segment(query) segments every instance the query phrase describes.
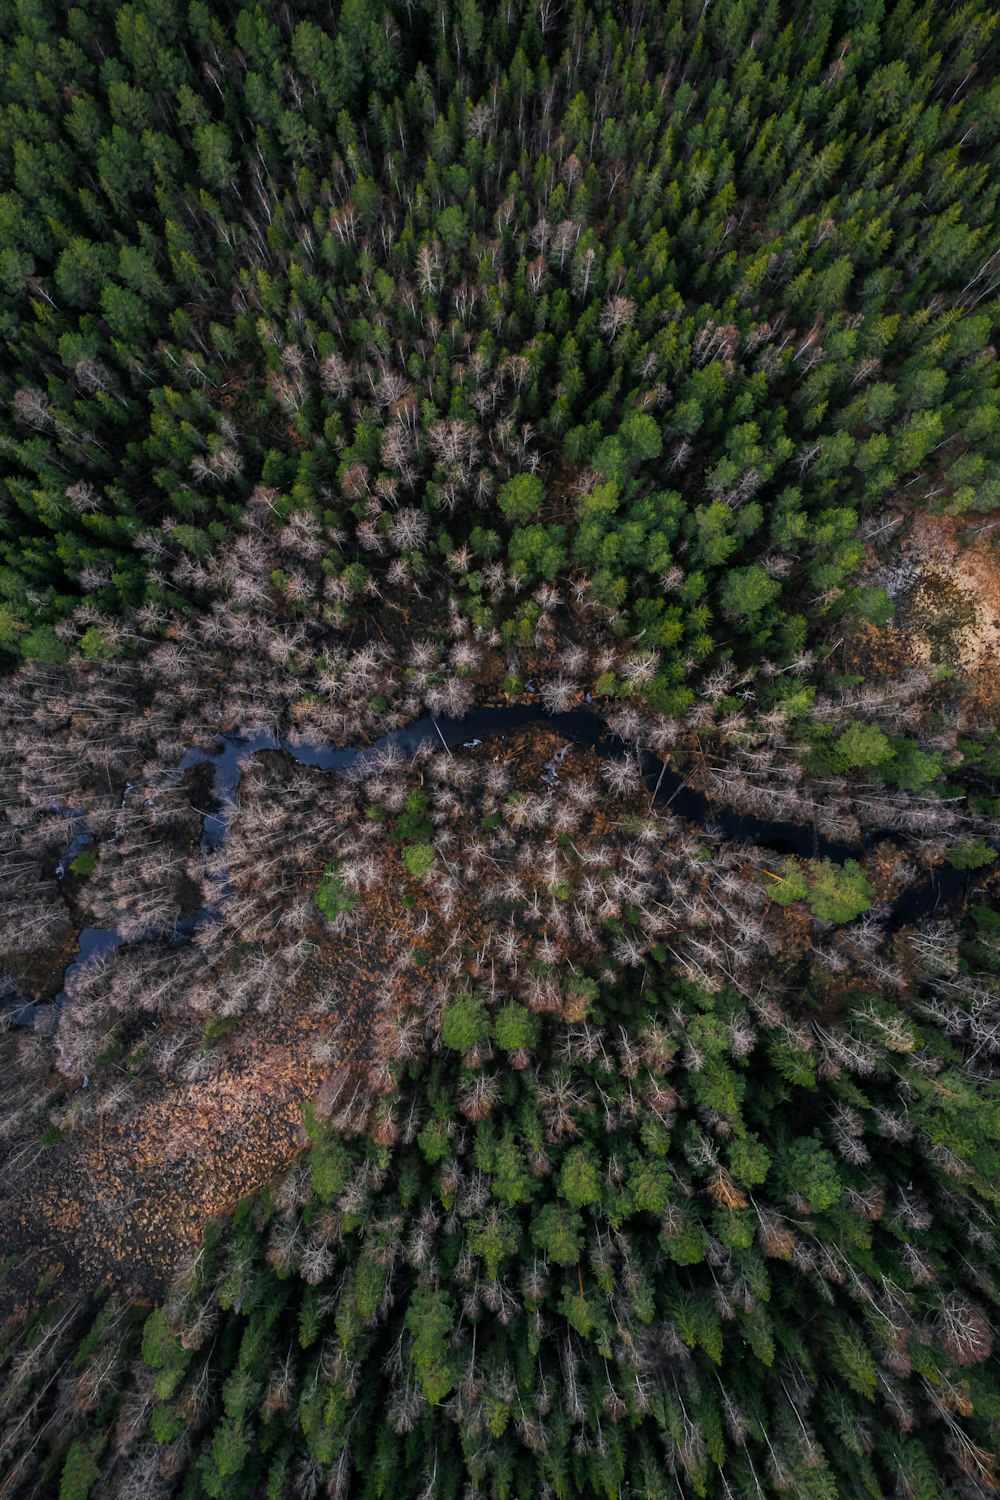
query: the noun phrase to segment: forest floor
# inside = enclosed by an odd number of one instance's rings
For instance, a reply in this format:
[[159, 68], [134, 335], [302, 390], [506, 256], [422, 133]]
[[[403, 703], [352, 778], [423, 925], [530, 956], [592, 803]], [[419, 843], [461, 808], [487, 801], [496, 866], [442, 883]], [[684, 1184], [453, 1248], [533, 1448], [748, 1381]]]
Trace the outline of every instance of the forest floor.
[[[373, 971], [387, 959], [380, 942], [366, 939], [362, 961], [344, 944], [324, 946], [299, 989], [272, 1013], [242, 1016], [238, 1028], [216, 1040], [205, 1076], [193, 1082], [172, 1082], [150, 1075], [139, 1082], [133, 1102], [119, 1112], [94, 1116], [47, 1148], [28, 1147], [10, 1187], [0, 1191], [0, 1260], [16, 1257], [3, 1299], [29, 1297], [40, 1278], [57, 1274], [61, 1285], [92, 1291], [105, 1285], [141, 1299], [159, 1296], [181, 1264], [197, 1250], [207, 1221], [231, 1213], [238, 1203], [285, 1169], [308, 1141], [303, 1128], [303, 1103], [318, 1095], [331, 1065], [317, 1061], [316, 1050], [334, 1020], [339, 1020], [337, 1067], [366, 1056], [372, 1041], [367, 1018]], [[322, 1014], [310, 1003], [319, 985], [338, 993], [338, 1015]]]
[[55, 1273], [62, 1283], [92, 1290], [108, 1285], [137, 1298], [156, 1296], [184, 1257], [197, 1249], [206, 1221], [226, 1213], [283, 1167], [305, 1143], [300, 1103], [312, 1074], [307, 1027], [289, 1028], [279, 1042], [268, 1037], [272, 1028], [264, 1018], [252, 1018], [234, 1041], [219, 1045], [210, 1077], [202, 1081], [171, 1086], [159, 1081], [126, 1112], [99, 1117], [38, 1154], [30, 1168], [19, 1177], [17, 1192], [3, 1202], [0, 1254], [26, 1255], [36, 1276]]
[[880, 567], [870, 580], [884, 587], [896, 606], [892, 623], [873, 634], [887, 659], [898, 659], [901, 653], [907, 663], [950, 667], [968, 688], [967, 713], [971, 719], [995, 720], [1000, 699], [1000, 521], [983, 516], [948, 516], [919, 512], [894, 547], [891, 561]]

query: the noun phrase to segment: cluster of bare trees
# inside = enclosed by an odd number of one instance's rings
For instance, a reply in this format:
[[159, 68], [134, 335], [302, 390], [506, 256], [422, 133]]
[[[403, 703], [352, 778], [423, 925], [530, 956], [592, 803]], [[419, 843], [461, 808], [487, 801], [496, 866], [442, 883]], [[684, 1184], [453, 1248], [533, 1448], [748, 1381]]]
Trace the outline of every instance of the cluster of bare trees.
[[143, 1036], [148, 1067], [161, 1077], [194, 1081], [211, 1072], [212, 1060], [199, 1050], [207, 1020], [235, 1018], [249, 1011], [265, 1014], [274, 1010], [295, 992], [309, 956], [304, 946], [286, 942], [270, 947], [249, 941], [240, 945], [237, 964], [232, 943], [221, 926], [209, 922], [185, 944], [146, 942], [123, 946], [88, 963], [75, 966], [67, 980], [67, 1003], [61, 1008], [54, 1042], [60, 1070], [73, 1079], [102, 1074], [98, 1060], [119, 1038]]
[[56, 880], [43, 872], [44, 847], [32, 849], [18, 828], [0, 824], [0, 953], [6, 954], [43, 948], [66, 934], [70, 926], [69, 914], [60, 900]]
[[[1000, 1063], [1000, 989], [995, 972], [983, 972], [962, 959], [959, 929], [947, 919], [922, 924], [906, 933], [907, 949], [914, 967], [922, 980], [919, 1002], [920, 1010], [929, 1017], [948, 1035], [963, 1044], [968, 1068], [985, 1076], [995, 1076]], [[979, 936], [979, 946], [990, 959], [1000, 956], [1000, 943], [995, 936], [987, 932]]]
[[190, 793], [175, 775], [165, 775], [129, 788], [116, 815], [113, 836], [101, 841], [99, 870], [87, 886], [84, 898], [89, 911], [100, 925], [115, 929], [126, 942], [133, 942], [172, 931], [181, 917], [194, 909], [201, 872], [198, 850], [202, 824], [201, 812], [192, 805]]
[[[851, 842], [871, 827], [900, 832], [925, 855], [939, 858], [947, 835], [980, 827], [953, 803], [849, 779], [807, 777], [781, 710], [760, 711], [751, 674], [724, 665], [706, 678], [698, 705], [671, 720], [624, 700], [605, 711], [606, 725], [626, 751], [597, 769], [561, 761], [533, 787], [517, 783], [517, 767], [485, 752], [473, 757], [423, 750], [409, 763], [390, 751], [366, 756], [351, 779], [324, 776], [265, 757], [244, 764], [241, 790], [228, 808], [226, 850], [199, 850], [198, 835], [210, 791], [195, 771], [178, 771], [186, 750], [209, 748], [222, 728], [351, 744], [402, 726], [423, 714], [461, 715], [472, 701], [476, 673], [493, 673], [490, 648], [455, 610], [446, 636], [416, 636], [404, 650], [377, 636], [350, 644], [320, 616], [292, 620], [269, 605], [275, 569], [319, 573], [323, 542], [308, 512], [279, 525], [273, 492], [256, 489], [239, 536], [207, 567], [218, 598], [197, 629], [181, 620], [135, 661], [28, 666], [2, 692], [13, 731], [0, 757], [6, 817], [0, 829], [0, 947], [16, 972], [19, 954], [46, 949], [89, 921], [107, 925], [136, 947], [75, 971], [58, 1043], [64, 1068], [76, 1077], [93, 1065], [121, 1016], [231, 1017], [274, 1008], [309, 972], [316, 882], [331, 860], [354, 902], [332, 929], [357, 947], [374, 914], [392, 856], [386, 830], [418, 784], [428, 792], [436, 862], [422, 880], [419, 910], [388, 937], [385, 995], [374, 1006], [404, 1053], [416, 1025], [424, 1036], [468, 963], [494, 994], [509, 992], [540, 1013], [569, 1003], [557, 975], [580, 963], [640, 969], [652, 946], [667, 950], [683, 974], [710, 991], [728, 983], [754, 995], [780, 944], [761, 869], [768, 853], [727, 844], [651, 806], [642, 782], [643, 752], [689, 760], [692, 781], [720, 802], [772, 820], [812, 823], [825, 836]], [[543, 702], [554, 713], [575, 705], [596, 676], [610, 671], [641, 689], [655, 663], [639, 642], [592, 646], [562, 642], [542, 687]], [[837, 727], [859, 717], [892, 730], [919, 728], [925, 678], [917, 672], [903, 680], [828, 696], [815, 710]], [[896, 993], [908, 974], [871, 922], [816, 942], [814, 961], [832, 979], [860, 973], [877, 989]], [[952, 975], [938, 987], [949, 1029], [987, 1047], [992, 1012], [968, 976]], [[440, 956], [444, 988], [422, 992], [427, 1015], [399, 1017], [393, 996], [415, 980], [411, 949], [429, 934]], [[83, 828], [97, 865], [66, 902], [65, 857]], [[166, 941], [201, 907], [213, 913], [185, 948]], [[167, 1072], [180, 1060], [167, 1025], [152, 1047]], [[537, 591], [542, 621], [559, 607], [559, 592], [547, 585]], [[332, 1012], [337, 995], [320, 985], [309, 1002]], [[474, 888], [483, 903], [479, 922], [469, 926], [468, 892]], [[441, 452], [462, 451], [461, 434], [441, 431]]]

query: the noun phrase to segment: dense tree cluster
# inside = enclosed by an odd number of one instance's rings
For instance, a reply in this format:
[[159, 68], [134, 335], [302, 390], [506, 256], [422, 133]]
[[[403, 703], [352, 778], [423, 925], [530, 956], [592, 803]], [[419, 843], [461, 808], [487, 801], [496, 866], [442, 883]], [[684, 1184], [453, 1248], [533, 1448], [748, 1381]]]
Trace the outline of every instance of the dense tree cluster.
[[[12, 1225], [80, 1139], [87, 1172], [102, 1172], [108, 1121], [142, 1132], [186, 1089], [255, 1087], [239, 1038], [295, 1036], [305, 1132], [149, 1305], [85, 1284], [0, 1224], [0, 1497], [413, 1497], [977, 1500], [1000, 1489], [997, 1369], [1000, 975], [996, 861], [1000, 736], [977, 694], [931, 652], [893, 657], [886, 569], [913, 516], [988, 533], [1000, 502], [998, 13], [987, 3], [586, 0], [328, 0], [15, 1], [0, 16], [0, 496], [0, 991], [39, 1002], [2, 1033], [0, 1212]], [[531, 700], [554, 728], [450, 747], [438, 721]], [[222, 793], [207, 763], [223, 733], [243, 742]], [[599, 753], [564, 742], [581, 706], [600, 721]], [[426, 717], [435, 736], [403, 750], [393, 738]], [[107, 1222], [135, 1205], [116, 1178]]]

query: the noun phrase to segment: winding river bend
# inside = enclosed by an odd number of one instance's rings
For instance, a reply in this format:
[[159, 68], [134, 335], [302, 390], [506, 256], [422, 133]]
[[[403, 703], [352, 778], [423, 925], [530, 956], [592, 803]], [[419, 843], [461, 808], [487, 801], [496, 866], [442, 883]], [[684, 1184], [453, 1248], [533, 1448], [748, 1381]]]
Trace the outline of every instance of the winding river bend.
[[[588, 707], [551, 715], [537, 702], [493, 708], [476, 708], [460, 719], [426, 717], [361, 748], [345, 748], [314, 742], [296, 742], [264, 733], [249, 737], [221, 735], [214, 753], [193, 749], [183, 755], [176, 772], [207, 762], [213, 766], [213, 806], [204, 814], [200, 843], [203, 853], [222, 847], [229, 829], [224, 806], [240, 782], [240, 761], [251, 755], [281, 749], [299, 764], [343, 775], [379, 752], [393, 747], [408, 756], [425, 746], [470, 747], [537, 724], [575, 744], [592, 748], [605, 758], [622, 754], [621, 743], [610, 739], [598, 714]], [[880, 833], [876, 829], [854, 846], [824, 839], [813, 826], [763, 820], [716, 803], [687, 785], [685, 776], [643, 751], [642, 772], [657, 806], [669, 805], [677, 815], [730, 840], [766, 847], [782, 855], [825, 856], [840, 863], [865, 849]], [[79, 933], [79, 952], [67, 966], [60, 989], [51, 1002], [36, 1003], [14, 994], [0, 995], [0, 1002], [16, 1024], [32, 1025], [46, 1011], [54, 1024], [56, 1009], [68, 999], [66, 985], [76, 969], [127, 943], [115, 928], [85, 927]], [[891, 927], [914, 921], [965, 891], [967, 874], [945, 864], [905, 892], [888, 919]], [[219, 876], [217, 901], [178, 921], [171, 936], [180, 943], [215, 915], [227, 894], [227, 879]], [[85, 848], [91, 839], [80, 814], [66, 813], [81, 824], [56, 872], [61, 877], [71, 856]]]

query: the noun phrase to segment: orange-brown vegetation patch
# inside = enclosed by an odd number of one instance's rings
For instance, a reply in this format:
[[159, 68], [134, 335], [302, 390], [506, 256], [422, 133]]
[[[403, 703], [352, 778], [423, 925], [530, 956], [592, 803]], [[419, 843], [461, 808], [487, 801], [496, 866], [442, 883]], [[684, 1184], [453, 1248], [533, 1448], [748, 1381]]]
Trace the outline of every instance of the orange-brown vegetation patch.
[[919, 875], [919, 869], [906, 851], [887, 839], [876, 844], [868, 852], [865, 862], [865, 869], [873, 890], [873, 896], [876, 903], [892, 903], [898, 900]]
[[856, 674], [871, 682], [901, 679], [907, 670], [917, 665], [919, 659], [908, 636], [898, 628], [898, 619], [885, 627], [864, 623], [844, 642], [844, 670]]
[[774, 959], [776, 969], [793, 968], [812, 946], [812, 930], [808, 912], [801, 902], [778, 911], [772, 906], [771, 910], [776, 920], [777, 952]]
[[[373, 1039], [369, 1016], [372, 988], [386, 956], [376, 934], [375, 942], [321, 942], [302, 982], [275, 1012], [247, 1015], [210, 1050], [204, 1075], [189, 1083], [148, 1076], [139, 1079], [131, 1103], [111, 1113], [94, 1112], [53, 1146], [23, 1145], [24, 1158], [0, 1188], [0, 1262], [11, 1255], [17, 1260], [6, 1297], [28, 1297], [41, 1276], [57, 1273], [63, 1286], [91, 1291], [106, 1286], [140, 1298], [155, 1298], [199, 1245], [207, 1222], [225, 1215], [287, 1167], [308, 1142], [302, 1125], [304, 1103], [319, 1097], [332, 1066], [340, 1070], [372, 1053]], [[320, 991], [337, 995], [335, 1011], [314, 1004]], [[322, 1045], [336, 1023], [332, 1061]]]
[[993, 716], [1000, 705], [1000, 546], [1000, 522], [984, 517], [956, 517], [921, 512], [915, 517], [878, 578], [894, 600], [897, 612], [891, 625], [872, 634], [887, 636], [886, 648], [891, 656], [901, 645], [910, 662], [949, 666], [970, 690], [968, 706], [970, 719]]
[[16, 1252], [30, 1260], [35, 1277], [51, 1270], [66, 1284], [88, 1290], [108, 1285], [134, 1296], [153, 1296], [167, 1284], [173, 1271], [199, 1245], [206, 1222], [227, 1213], [287, 1164], [304, 1144], [301, 1103], [318, 1085], [318, 1069], [309, 1061], [309, 1035], [270, 1042], [265, 1024], [256, 1017], [231, 1044], [218, 1048], [208, 1079], [173, 1086], [159, 1081], [127, 1111], [97, 1117], [61, 1142], [42, 1151], [14, 1198], [3, 1205], [0, 1256]]

